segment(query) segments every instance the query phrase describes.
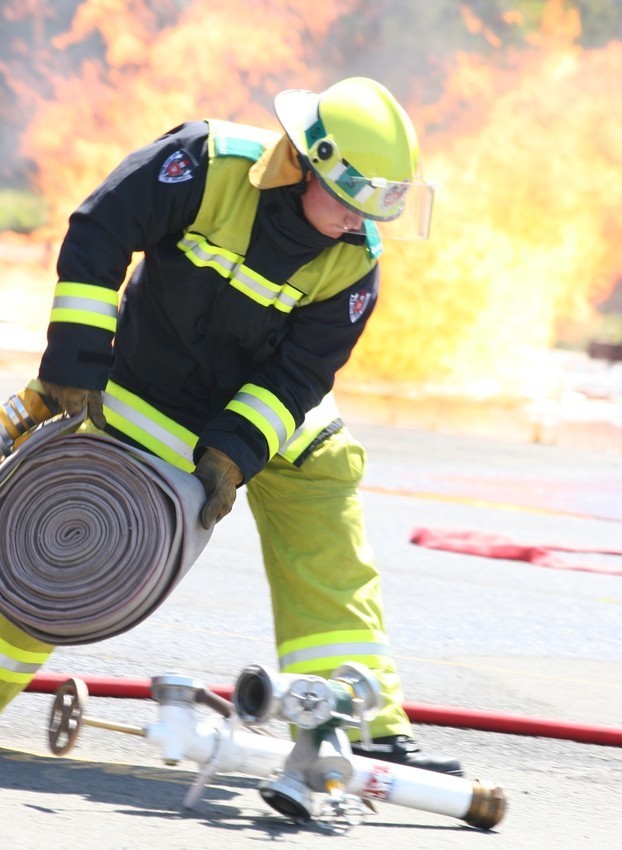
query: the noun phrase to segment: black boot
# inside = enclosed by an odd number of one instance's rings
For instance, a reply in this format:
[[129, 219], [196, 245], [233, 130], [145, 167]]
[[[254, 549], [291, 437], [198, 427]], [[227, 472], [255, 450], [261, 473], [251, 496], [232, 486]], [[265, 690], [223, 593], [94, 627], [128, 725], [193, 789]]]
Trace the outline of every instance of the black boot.
[[434, 756], [423, 752], [418, 748], [414, 740], [405, 735], [395, 735], [373, 739], [369, 749], [365, 749], [360, 741], [351, 744], [353, 754], [426, 770], [458, 776], [462, 776], [463, 772], [459, 761], [454, 758]]

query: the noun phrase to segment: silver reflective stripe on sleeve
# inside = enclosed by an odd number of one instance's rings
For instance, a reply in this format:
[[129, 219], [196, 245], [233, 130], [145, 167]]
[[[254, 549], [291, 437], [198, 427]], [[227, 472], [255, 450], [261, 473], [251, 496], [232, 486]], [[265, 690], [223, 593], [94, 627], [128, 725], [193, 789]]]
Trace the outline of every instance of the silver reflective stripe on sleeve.
[[142, 399], [114, 382], [109, 381], [103, 394], [104, 414], [109, 425], [124, 434], [159, 457], [185, 471], [190, 472], [194, 471], [193, 453], [198, 437], [183, 426], [166, 416]]
[[115, 333], [118, 319], [118, 293], [106, 287], [75, 282], [59, 281], [56, 286], [51, 313], [50, 322], [64, 322], [87, 325], [100, 328]]
[[249, 421], [263, 434], [268, 446], [269, 457], [273, 456], [284, 442], [290, 437], [295, 428], [295, 420], [290, 412], [277, 396], [267, 389], [252, 383], [244, 385], [231, 401], [227, 404], [226, 409], [231, 410]]

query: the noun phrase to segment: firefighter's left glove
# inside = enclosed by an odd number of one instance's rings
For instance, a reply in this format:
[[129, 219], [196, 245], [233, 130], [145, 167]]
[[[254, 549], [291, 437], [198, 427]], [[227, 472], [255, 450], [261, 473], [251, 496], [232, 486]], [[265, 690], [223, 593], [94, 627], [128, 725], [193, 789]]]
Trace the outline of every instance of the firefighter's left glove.
[[96, 391], [58, 385], [49, 382], [41, 381], [45, 394], [52, 398], [59, 405], [62, 410], [72, 416], [80, 414], [86, 407], [88, 417], [97, 428], [102, 429], [107, 425], [103, 412], [103, 407], [101, 391]]
[[206, 529], [210, 528], [230, 512], [236, 497], [236, 488], [243, 482], [243, 475], [238, 465], [226, 455], [215, 448], [207, 448], [200, 458], [193, 473], [203, 484], [207, 500], [201, 511], [201, 524]]

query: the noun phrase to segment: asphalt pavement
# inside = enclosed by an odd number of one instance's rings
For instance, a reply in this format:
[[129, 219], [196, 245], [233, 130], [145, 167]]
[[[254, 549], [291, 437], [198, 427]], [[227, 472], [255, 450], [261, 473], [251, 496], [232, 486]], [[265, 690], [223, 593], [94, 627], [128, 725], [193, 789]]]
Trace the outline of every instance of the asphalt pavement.
[[[422, 548], [409, 542], [412, 528], [470, 529], [533, 543], [557, 541], [576, 546], [617, 549], [622, 548], [622, 454], [576, 449], [443, 434], [350, 421], [351, 430], [368, 446], [369, 460], [363, 491], [370, 536], [382, 574], [389, 635], [402, 677], [405, 702], [474, 710], [622, 729], [622, 575], [622, 557], [580, 555], [576, 569], [550, 569], [525, 563]], [[24, 692], [0, 716], [0, 846], [14, 850], [84, 848], [103, 850], [143, 847], [183, 850], [202, 845], [221, 848], [250, 848], [267, 841], [289, 847], [354, 846], [361, 848], [494, 848], [498, 850], [615, 850], [622, 845], [622, 752], [620, 748], [560, 739], [430, 725], [415, 725], [413, 733], [423, 748], [459, 755], [468, 778], [490, 779], [505, 787], [509, 803], [507, 815], [495, 829], [485, 833], [447, 816], [383, 802], [359, 825], [336, 837], [315, 824], [293, 825], [266, 805], [257, 790], [257, 778], [240, 774], [219, 775], [207, 784], [195, 811], [185, 812], [181, 802], [197, 771], [191, 760], [167, 768], [157, 748], [142, 738], [86, 727], [68, 756], [55, 758], [47, 748], [46, 733], [52, 696]], [[232, 514], [219, 525], [199, 561], [156, 614], [129, 633], [94, 645], [57, 649], [42, 672], [141, 678], [173, 672], [215, 685], [232, 685], [246, 664], [276, 665], [268, 595], [257, 536], [242, 490]], [[90, 698], [87, 713], [110, 721], [140, 724], [156, 722], [157, 706], [154, 701]], [[2, 397], [19, 387], [14, 376], [0, 380]]]

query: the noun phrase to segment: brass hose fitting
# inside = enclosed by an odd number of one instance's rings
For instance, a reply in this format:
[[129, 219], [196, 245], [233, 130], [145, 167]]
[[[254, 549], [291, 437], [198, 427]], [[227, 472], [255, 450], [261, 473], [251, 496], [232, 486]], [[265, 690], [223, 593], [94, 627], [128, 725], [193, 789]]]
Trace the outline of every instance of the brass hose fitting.
[[464, 818], [465, 822], [472, 826], [482, 829], [490, 829], [498, 824], [504, 816], [507, 806], [507, 800], [504, 790], [499, 786], [487, 781], [482, 781], [475, 779], [473, 783], [473, 795], [470, 807]]
[[31, 381], [22, 391], [9, 397], [0, 407], [0, 458], [6, 456], [27, 437], [29, 431], [39, 424], [47, 420], [58, 412], [58, 406], [50, 399], [45, 396], [41, 383], [36, 379]]

